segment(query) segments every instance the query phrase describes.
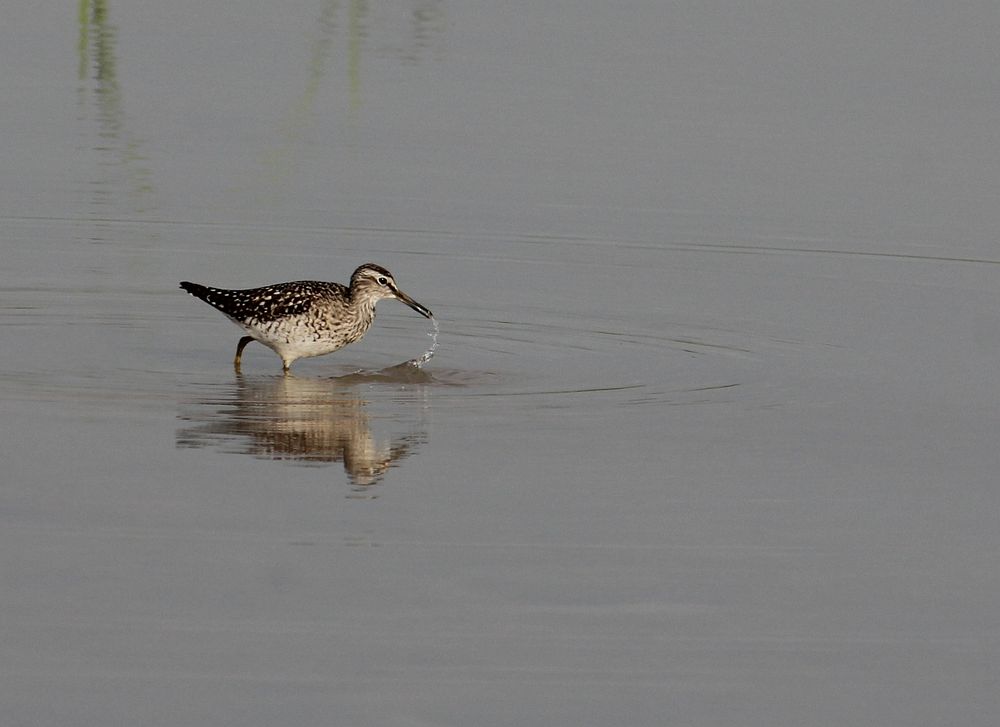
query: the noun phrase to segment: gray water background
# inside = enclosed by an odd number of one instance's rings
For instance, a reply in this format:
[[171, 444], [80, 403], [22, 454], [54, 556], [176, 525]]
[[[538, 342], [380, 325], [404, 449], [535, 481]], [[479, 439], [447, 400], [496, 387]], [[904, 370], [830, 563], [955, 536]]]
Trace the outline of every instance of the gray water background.
[[[992, 2], [447, 2], [443, 0], [248, 3], [10, 1], [0, 24], [2, 127], [0, 162], [0, 696], [4, 725], [944, 725], [998, 724], [1000, 337], [1000, 18]], [[176, 287], [182, 279], [236, 288], [310, 277], [345, 282], [358, 263], [381, 263], [440, 320], [439, 349], [421, 373], [391, 368], [428, 349], [428, 321], [389, 301], [366, 340], [331, 356], [298, 362], [287, 379], [271, 351], [248, 347], [241, 378], [230, 367], [239, 330]]]

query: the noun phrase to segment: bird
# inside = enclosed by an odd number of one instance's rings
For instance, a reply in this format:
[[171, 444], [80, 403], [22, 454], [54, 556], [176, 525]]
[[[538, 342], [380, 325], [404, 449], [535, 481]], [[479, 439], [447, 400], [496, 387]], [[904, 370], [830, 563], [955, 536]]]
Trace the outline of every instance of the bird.
[[383, 299], [397, 299], [428, 319], [434, 318], [432, 312], [399, 289], [393, 276], [387, 269], [373, 263], [364, 263], [353, 272], [348, 286], [333, 282], [305, 280], [245, 289], [227, 289], [207, 286], [185, 281], [180, 282], [180, 288], [217, 309], [248, 334], [239, 339], [233, 366], [239, 373], [243, 349], [255, 339], [272, 350], [282, 359], [283, 371], [287, 375], [293, 362], [299, 359], [332, 353], [362, 338], [373, 323], [376, 303]]

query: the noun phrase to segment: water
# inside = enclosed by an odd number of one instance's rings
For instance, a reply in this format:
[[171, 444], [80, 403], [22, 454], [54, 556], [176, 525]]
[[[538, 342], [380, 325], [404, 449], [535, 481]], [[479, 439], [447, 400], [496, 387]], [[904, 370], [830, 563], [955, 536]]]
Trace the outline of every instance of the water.
[[430, 318], [434, 329], [427, 335], [431, 338], [431, 342], [427, 350], [419, 357], [411, 362], [414, 367], [421, 368], [430, 361], [438, 347], [438, 336], [440, 331], [440, 327], [436, 319]]
[[[662, 3], [290, 3], [257, 8], [88, 2], [72, 7], [19, 3], [1, 29], [6, 144], [0, 182], [0, 638], [4, 723], [42, 725], [609, 725], [992, 725], [996, 719], [997, 496], [1000, 327], [995, 79], [997, 18], [983, 5], [781, 3], [744, 9]], [[299, 361], [286, 378], [271, 351], [249, 346], [239, 376], [230, 363], [239, 332], [175, 287], [194, 276], [236, 288], [304, 278], [343, 281], [363, 261], [380, 263], [437, 316], [432, 333], [407, 307], [386, 300], [365, 340], [328, 356]]]

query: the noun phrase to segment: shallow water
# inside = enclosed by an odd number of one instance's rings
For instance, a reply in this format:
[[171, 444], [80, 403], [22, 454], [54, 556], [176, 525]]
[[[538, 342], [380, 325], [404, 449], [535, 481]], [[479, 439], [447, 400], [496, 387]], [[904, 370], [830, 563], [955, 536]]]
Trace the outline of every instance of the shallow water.
[[[997, 713], [998, 455], [1000, 328], [995, 75], [996, 18], [974, 4], [950, 6], [947, 17], [910, 3], [788, 3], [748, 11], [655, 3], [294, 3], [258, 9], [88, 2], [76, 8], [23, 5], [0, 30], [8, 144], [0, 178], [0, 449], [4, 470], [0, 492], [0, 701], [10, 724], [329, 725], [993, 724]], [[230, 365], [240, 330], [175, 287], [182, 278], [234, 288], [313, 277], [343, 282], [366, 259], [387, 266], [408, 293], [434, 311], [441, 328], [389, 300], [365, 340], [332, 355], [296, 362], [290, 377], [264, 346], [248, 347], [239, 376]]]

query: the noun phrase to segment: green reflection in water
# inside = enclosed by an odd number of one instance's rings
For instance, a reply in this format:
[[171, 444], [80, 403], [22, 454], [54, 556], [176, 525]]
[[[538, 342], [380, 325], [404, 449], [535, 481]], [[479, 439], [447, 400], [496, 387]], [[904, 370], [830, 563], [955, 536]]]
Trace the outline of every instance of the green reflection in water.
[[[380, 31], [379, 27], [369, 28], [369, 3], [365, 0], [349, 0], [346, 9], [346, 20], [338, 20], [343, 14], [339, 0], [323, 0], [315, 26], [316, 31], [309, 43], [305, 85], [301, 94], [290, 108], [284, 120], [278, 127], [278, 140], [275, 147], [263, 153], [261, 159], [266, 170], [264, 174], [272, 194], [280, 194], [287, 186], [287, 180], [296, 173], [308, 130], [313, 122], [317, 99], [326, 79], [340, 31], [341, 47], [347, 85], [346, 111], [349, 126], [355, 126], [363, 103], [362, 86], [363, 54], [371, 46], [365, 42], [371, 35]], [[442, 0], [418, 0], [410, 9], [407, 38], [401, 43], [379, 41], [377, 45], [388, 49], [406, 65], [417, 64], [434, 38], [446, 29]]]
[[[110, 10], [106, 0], [80, 0], [78, 6], [78, 72], [81, 119], [89, 118], [92, 99], [98, 123], [97, 140], [89, 142], [91, 149], [98, 153], [98, 177], [86, 180], [93, 204], [105, 207], [124, 200], [129, 211], [135, 213], [149, 212], [153, 189], [150, 171], [141, 152], [141, 142], [126, 131], [122, 91], [118, 80], [117, 27], [110, 22]], [[108, 212], [104, 208], [99, 215], [106, 216]]]
[[79, 25], [77, 52], [78, 52], [78, 79], [82, 81], [86, 78], [88, 62], [90, 0], [79, 0], [78, 7], [78, 27]]
[[[281, 141], [277, 146], [264, 154], [262, 161], [267, 170], [267, 179], [272, 190], [277, 191], [285, 188], [285, 183], [296, 171], [298, 164], [297, 152], [301, 151], [303, 139], [307, 130], [312, 124], [316, 101], [326, 76], [338, 26], [337, 17], [340, 4], [337, 0], [325, 0], [321, 6], [320, 13], [316, 23], [317, 33], [310, 43], [306, 79], [302, 93], [290, 109], [286, 118], [279, 127]], [[348, 12], [348, 55], [349, 103], [352, 113], [361, 106], [360, 81], [360, 59], [367, 3], [363, 0], [352, 0]]]
[[[318, 34], [311, 42], [306, 80], [302, 94], [291, 108], [286, 120], [281, 125], [282, 136], [287, 143], [296, 143], [301, 140], [304, 131], [308, 126], [314, 110], [315, 102], [325, 77], [336, 28], [336, 13], [339, 3], [335, 0], [328, 0], [323, 5], [317, 22]], [[280, 149], [275, 151], [268, 161], [278, 171], [287, 171], [288, 159], [288, 149]]]

